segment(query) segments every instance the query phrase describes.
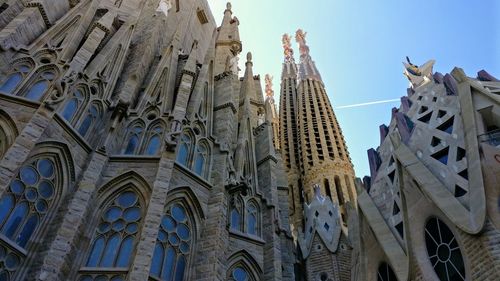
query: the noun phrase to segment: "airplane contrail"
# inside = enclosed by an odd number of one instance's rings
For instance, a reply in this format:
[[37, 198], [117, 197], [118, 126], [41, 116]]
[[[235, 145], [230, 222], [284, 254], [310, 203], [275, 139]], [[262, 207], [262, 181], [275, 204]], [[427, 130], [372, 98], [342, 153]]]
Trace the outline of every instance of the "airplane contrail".
[[346, 108], [359, 107], [371, 105], [385, 103], [400, 101], [400, 99], [390, 99], [388, 100], [384, 100], [369, 102], [356, 104], [340, 106], [334, 108], [336, 109], [341, 109]]

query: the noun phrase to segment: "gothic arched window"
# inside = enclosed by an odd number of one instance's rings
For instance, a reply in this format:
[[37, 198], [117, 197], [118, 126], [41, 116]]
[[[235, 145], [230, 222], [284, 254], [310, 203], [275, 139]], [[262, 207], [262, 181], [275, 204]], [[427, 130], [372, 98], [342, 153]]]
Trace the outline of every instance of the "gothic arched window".
[[242, 231], [242, 203], [237, 197], [237, 195], [234, 195], [231, 201], [230, 208], [230, 228], [234, 230], [241, 231]]
[[83, 95], [81, 90], [75, 90], [77, 91], [73, 92], [72, 96], [69, 100], [65, 105], [61, 113], [63, 118], [69, 122], [71, 122], [78, 111], [82, 105], [84, 101], [84, 95]]
[[250, 202], [248, 205], [247, 210], [247, 214], [246, 218], [247, 222], [247, 233], [254, 235], [258, 235], [258, 210], [254, 203]]
[[89, 129], [96, 125], [95, 124], [97, 120], [100, 116], [100, 112], [98, 107], [94, 104], [92, 104], [88, 110], [88, 111], [85, 117], [78, 130], [79, 134], [83, 137], [88, 133]]
[[181, 138], [179, 147], [176, 159], [178, 163], [183, 164], [181, 165], [187, 166], [188, 164], [189, 155], [192, 141], [191, 140], [190, 136], [186, 134], [183, 134]]
[[25, 65], [21, 65], [17, 67], [16, 68], [16, 72], [13, 73], [9, 75], [1, 85], [0, 88], [0, 92], [7, 94], [12, 94], [19, 85], [23, 79], [27, 76], [31, 69], [27, 66]]
[[241, 266], [237, 266], [232, 269], [231, 270], [229, 276], [229, 281], [249, 281], [253, 280], [250, 273], [244, 268]]
[[50, 71], [45, 71], [41, 73], [35, 83], [28, 89], [26, 94], [25, 97], [32, 100], [39, 101], [45, 93], [48, 88], [50, 84], [55, 78], [55, 76], [56, 76], [54, 72], [49, 70]]
[[45, 217], [54, 210], [56, 209], [60, 192], [59, 175], [56, 165], [52, 158], [46, 157], [42, 157], [37, 159], [29, 161], [22, 165], [14, 179], [13, 179], [0, 199], [0, 231], [2, 235], [0, 237], [0, 254], [3, 260], [3, 267], [0, 267], [0, 280], [9, 280], [15, 273], [27, 253], [12, 249], [21, 249], [27, 251], [34, 234], [41, 229]]
[[392, 269], [387, 263], [384, 262], [380, 264], [380, 265], [377, 272], [377, 281], [398, 281], [396, 276]]
[[433, 217], [428, 220], [425, 226], [425, 240], [428, 256], [436, 274], [441, 281], [457, 281], [466, 279], [465, 268], [463, 259], [459, 245], [453, 233], [447, 225], [437, 218]]
[[195, 173], [203, 177], [205, 177], [205, 168], [208, 161], [208, 152], [206, 146], [203, 144], [201, 144], [196, 146], [195, 152], [194, 165], [193, 169]]
[[140, 141], [142, 137], [143, 132], [143, 128], [141, 124], [134, 124], [129, 130], [127, 146], [125, 147], [124, 154], [130, 155], [133, 154], [137, 153], [138, 148], [140, 145]]
[[[85, 263], [85, 268], [104, 268], [108, 269], [113, 268], [126, 269], [128, 270], [134, 250], [138, 233], [142, 219], [142, 209], [141, 202], [138, 196], [135, 192], [129, 190], [120, 193], [114, 200], [107, 204], [100, 214], [100, 218], [91, 245], [87, 259]], [[84, 274], [79, 280], [101, 280], [99, 279], [93, 279], [90, 274]], [[108, 276], [114, 280], [114, 278], [122, 278], [117, 280], [124, 280], [123, 276], [114, 276]]]
[[150, 275], [159, 280], [164, 280], [183, 281], [186, 269], [187, 269], [191, 250], [193, 247], [192, 243], [194, 236], [192, 225], [190, 219], [184, 206], [179, 203], [174, 203], [168, 205], [166, 213], [163, 217], [160, 226], [157, 239], [150, 271]]
[[155, 155], [158, 153], [161, 146], [161, 138], [162, 140], [163, 129], [161, 125], [156, 125], [154, 128], [149, 130], [149, 134], [144, 152], [144, 154], [149, 155]]

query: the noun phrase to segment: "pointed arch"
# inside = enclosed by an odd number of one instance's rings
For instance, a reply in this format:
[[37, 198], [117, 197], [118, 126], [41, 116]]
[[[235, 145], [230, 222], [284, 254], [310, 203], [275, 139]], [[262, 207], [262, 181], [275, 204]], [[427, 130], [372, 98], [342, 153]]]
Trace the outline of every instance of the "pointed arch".
[[209, 143], [205, 138], [198, 140], [194, 150], [193, 165], [193, 171], [200, 176], [207, 179], [209, 172], [210, 168], [211, 152], [211, 148]]
[[21, 166], [5, 191], [0, 198], [0, 232], [4, 235], [0, 235], [0, 250], [7, 256], [13, 259], [9, 267], [3, 268], [12, 279], [19, 278], [16, 274], [17, 269], [27, 267], [29, 262], [27, 258], [31, 253], [36, 252], [48, 231], [49, 222], [55, 217], [63, 199], [70, 191], [68, 187], [72, 186], [73, 175], [71, 159], [65, 145], [53, 142], [46, 142], [35, 146], [32, 154]]
[[245, 218], [245, 227], [246, 233], [250, 234], [251, 235], [260, 236], [261, 224], [261, 211], [260, 206], [257, 201], [253, 198], [247, 201], [245, 211], [246, 209]]
[[35, 63], [31, 58], [22, 58], [14, 61], [12, 64], [13, 65], [12, 70], [8, 73], [4, 79], [0, 79], [0, 92], [6, 94], [14, 94], [17, 88], [19, 88], [22, 84], [23, 80], [25, 80], [33, 70]]
[[6, 112], [0, 109], [0, 159], [1, 159], [9, 147], [14, 143], [15, 139], [19, 134], [17, 127], [15, 123]]
[[124, 142], [123, 147], [122, 153], [125, 154], [130, 155], [138, 153], [140, 146], [141, 141], [142, 141], [146, 124], [140, 119], [136, 119], [129, 124]]
[[[111, 180], [98, 190], [99, 206], [93, 216], [93, 223], [91, 224], [95, 230], [85, 255], [85, 259], [80, 270], [81, 280], [90, 277], [90, 274], [102, 271], [101, 274], [107, 274], [110, 279], [117, 277], [125, 279], [132, 261], [133, 254], [140, 238], [140, 233], [147, 208], [147, 204], [151, 190], [149, 184], [139, 175], [135, 172], [129, 171]], [[109, 273], [110, 268], [120, 269], [119, 273]]]
[[103, 113], [103, 108], [100, 102], [94, 101], [89, 104], [89, 105], [85, 114], [80, 124], [79, 123], [78, 131], [81, 136], [85, 138], [86, 136], [91, 135], [91, 132], [95, 130], [99, 121], [102, 117]]
[[148, 127], [147, 132], [147, 136], [145, 136], [143, 147], [143, 154], [150, 155], [157, 155], [162, 145], [162, 141], [164, 133], [166, 126], [162, 120], [158, 119], [151, 123]]
[[188, 187], [180, 187], [170, 192], [169, 197], [162, 220], [160, 224], [151, 266], [150, 271], [150, 275], [163, 280], [190, 280], [189, 276], [190, 272], [186, 270], [193, 261], [193, 252], [200, 233], [196, 231], [201, 222], [200, 210], [202, 213], [199, 203], [191, 189]]
[[[254, 281], [261, 280], [262, 270], [259, 265], [254, 258], [248, 251], [244, 250], [239, 251], [234, 253], [228, 258], [227, 264], [229, 264], [227, 274], [227, 280], [234, 281]], [[247, 274], [247, 279], [238, 279], [238, 275], [234, 274], [238, 268], [244, 270]]]
[[76, 86], [74, 92], [73, 90], [66, 99], [66, 101], [61, 108], [60, 113], [63, 118], [68, 122], [73, 125], [81, 114], [82, 114], [83, 110], [89, 99], [89, 93], [88, 88], [85, 84], [81, 84]]
[[180, 139], [176, 156], [176, 162], [186, 167], [189, 167], [189, 164], [191, 160], [194, 148], [195, 138], [193, 132], [190, 130], [184, 130], [184, 131], [181, 136]]
[[239, 194], [237, 193], [231, 195], [229, 205], [229, 223], [230, 229], [236, 231], [243, 232], [244, 218], [245, 207], [243, 200]]
[[17, 94], [31, 100], [38, 101], [42, 101], [46, 95], [53, 82], [59, 77], [59, 71], [57, 66], [53, 64], [48, 64], [38, 68], [31, 76], [28, 82], [21, 88]]

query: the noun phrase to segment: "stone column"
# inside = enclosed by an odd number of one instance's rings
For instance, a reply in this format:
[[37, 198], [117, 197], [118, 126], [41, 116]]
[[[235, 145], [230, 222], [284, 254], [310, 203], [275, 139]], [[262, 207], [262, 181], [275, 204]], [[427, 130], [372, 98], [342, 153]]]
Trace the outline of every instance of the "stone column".
[[141, 231], [140, 240], [137, 246], [137, 250], [130, 270], [128, 280], [148, 280], [152, 258], [161, 220], [163, 216], [171, 179], [175, 160], [175, 153], [171, 151], [164, 151], [160, 162], [149, 203], [145, 218], [144, 219], [144, 224]]
[[54, 112], [42, 105], [35, 111], [35, 112], [28, 124], [24, 128], [11, 146], [6, 152], [3, 158], [0, 162], [0, 195], [3, 193], [13, 177], [14, 177], [16, 172], [27, 159], [53, 117]]

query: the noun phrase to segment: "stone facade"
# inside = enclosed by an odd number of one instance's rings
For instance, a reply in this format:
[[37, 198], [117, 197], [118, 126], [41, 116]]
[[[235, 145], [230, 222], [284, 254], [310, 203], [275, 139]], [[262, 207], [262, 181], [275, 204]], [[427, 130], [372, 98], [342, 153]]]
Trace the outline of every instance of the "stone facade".
[[358, 195], [359, 235], [355, 244], [359, 246], [357, 255], [357, 280], [424, 280], [428, 281], [465, 280], [500, 280], [500, 226], [499, 213], [500, 191], [500, 81], [481, 70], [476, 78], [467, 77], [461, 69], [456, 68], [449, 74], [443, 75], [432, 70], [433, 60], [419, 67], [409, 62], [405, 64], [405, 74], [411, 83], [407, 96], [401, 97], [401, 107], [393, 109], [390, 126], [380, 126], [381, 143], [379, 148], [367, 151], [372, 175], [357, 183]]
[[238, 32], [239, 22], [228, 3], [221, 26], [217, 27], [206, 0], [83, 0], [79, 1], [57, 0], [23, 1], [7, 0], [0, 2], [0, 194], [0, 280], [289, 280], [295, 280], [293, 242], [289, 227], [288, 202], [290, 191], [280, 155], [275, 151], [278, 127], [276, 109], [270, 97], [264, 100], [260, 77], [252, 73], [252, 55], [248, 53], [244, 76], [239, 78], [238, 60], [242, 47]]

